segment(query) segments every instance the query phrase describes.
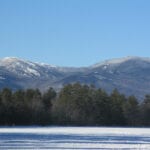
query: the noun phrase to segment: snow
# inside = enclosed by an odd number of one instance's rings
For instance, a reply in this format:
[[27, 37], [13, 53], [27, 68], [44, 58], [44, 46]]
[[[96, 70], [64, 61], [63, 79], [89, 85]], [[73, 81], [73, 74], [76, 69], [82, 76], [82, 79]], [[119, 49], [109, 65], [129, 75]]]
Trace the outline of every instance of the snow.
[[2, 59], [2, 61], [9, 62], [17, 61], [20, 60], [16, 57], [6, 57]]
[[108, 64], [107, 66], [106, 64], [103, 68], [104, 70], [107, 69]]
[[116, 128], [94, 127], [41, 127], [32, 127], [28, 128], [0, 128], [0, 149], [53, 149], [58, 150], [68, 149], [70, 150], [75, 149], [86, 150], [90, 149], [94, 150], [99, 149], [149, 149], [150, 147], [150, 128]]
[[112, 59], [103, 61], [92, 66], [91, 67], [93, 68], [103, 66], [103, 69], [107, 69], [107, 66], [111, 65], [115, 65], [123, 63], [129, 60], [141, 60], [145, 61], [150, 62], [150, 58], [148, 58], [144, 57], [146, 58], [142, 57], [144, 58], [133, 56], [126, 56], [128, 57], [118, 58]]
[[41, 65], [41, 66], [53, 68], [57, 68], [59, 66], [53, 65], [52, 65], [44, 63], [38, 63], [37, 61], [37, 64]]
[[1, 76], [0, 75], [0, 80], [5, 80], [5, 78]]
[[0, 66], [3, 66], [8, 70], [16, 74], [26, 76], [34, 75], [36, 76], [40, 76], [40, 74], [37, 70], [37, 68], [38, 64], [34, 63], [33, 63], [29, 61], [24, 60], [13, 57], [5, 57], [5, 58], [0, 60]]
[[25, 71], [27, 73], [32, 74], [36, 76], [40, 76], [40, 73], [37, 73], [39, 72], [31, 68], [27, 67]]

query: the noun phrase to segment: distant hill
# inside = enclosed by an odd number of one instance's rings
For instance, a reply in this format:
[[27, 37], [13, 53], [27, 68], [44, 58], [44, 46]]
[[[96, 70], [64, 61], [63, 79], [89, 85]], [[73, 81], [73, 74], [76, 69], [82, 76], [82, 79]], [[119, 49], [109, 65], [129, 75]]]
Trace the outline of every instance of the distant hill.
[[98, 88], [102, 88], [109, 92], [116, 88], [122, 93], [129, 95], [134, 95], [140, 99], [146, 94], [150, 94], [150, 58], [134, 57], [128, 57], [116, 59], [107, 60], [88, 67], [78, 68], [64, 67], [54, 66], [46, 64], [41, 63], [37, 63], [16, 58], [12, 57], [7, 57], [0, 60], [0, 88], [8, 87], [14, 89], [38, 88], [43, 91], [51, 87], [55, 88], [56, 90], [60, 90], [64, 84], [79, 82], [83, 84], [94, 85]]

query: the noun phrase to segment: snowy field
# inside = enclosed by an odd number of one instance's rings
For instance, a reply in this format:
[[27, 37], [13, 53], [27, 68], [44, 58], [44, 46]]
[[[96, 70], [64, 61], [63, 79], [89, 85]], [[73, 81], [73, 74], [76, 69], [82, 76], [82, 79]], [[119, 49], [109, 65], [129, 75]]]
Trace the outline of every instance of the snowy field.
[[43, 149], [56, 150], [71, 150], [75, 149], [80, 150], [97, 150], [101, 149], [105, 150], [118, 149], [122, 149], [126, 150], [128, 149], [147, 150], [145, 149], [150, 150], [150, 128], [114, 128], [82, 127], [33, 127], [29, 128], [0, 128], [0, 149], [3, 150], [23, 150], [40, 149], [45, 150]]

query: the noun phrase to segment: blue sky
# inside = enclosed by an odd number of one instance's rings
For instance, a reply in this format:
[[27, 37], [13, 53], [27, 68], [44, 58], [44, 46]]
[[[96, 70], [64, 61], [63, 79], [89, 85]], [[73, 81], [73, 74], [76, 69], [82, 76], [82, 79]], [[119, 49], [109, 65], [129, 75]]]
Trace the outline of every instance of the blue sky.
[[150, 0], [0, 0], [0, 58], [8, 56], [13, 56], [33, 61], [42, 62], [63, 66], [87, 66], [106, 59], [128, 56], [137, 56], [150, 57]]

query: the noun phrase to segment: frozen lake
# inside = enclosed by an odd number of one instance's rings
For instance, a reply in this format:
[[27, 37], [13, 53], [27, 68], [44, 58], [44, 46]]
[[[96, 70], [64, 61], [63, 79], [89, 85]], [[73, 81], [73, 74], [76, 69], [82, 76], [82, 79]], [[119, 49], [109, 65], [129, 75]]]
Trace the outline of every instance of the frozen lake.
[[25, 150], [36, 149], [36, 150], [40, 149], [45, 150], [43, 149], [58, 150], [71, 150], [75, 149], [80, 150], [97, 150], [101, 149], [105, 150], [114, 149], [140, 149], [144, 150], [146, 149], [150, 149], [150, 128], [114, 128], [92, 127], [30, 127], [26, 128], [20, 127], [22, 128], [0, 128], [0, 149], [5, 150], [18, 150], [16, 149], [20, 150], [27, 149]]

